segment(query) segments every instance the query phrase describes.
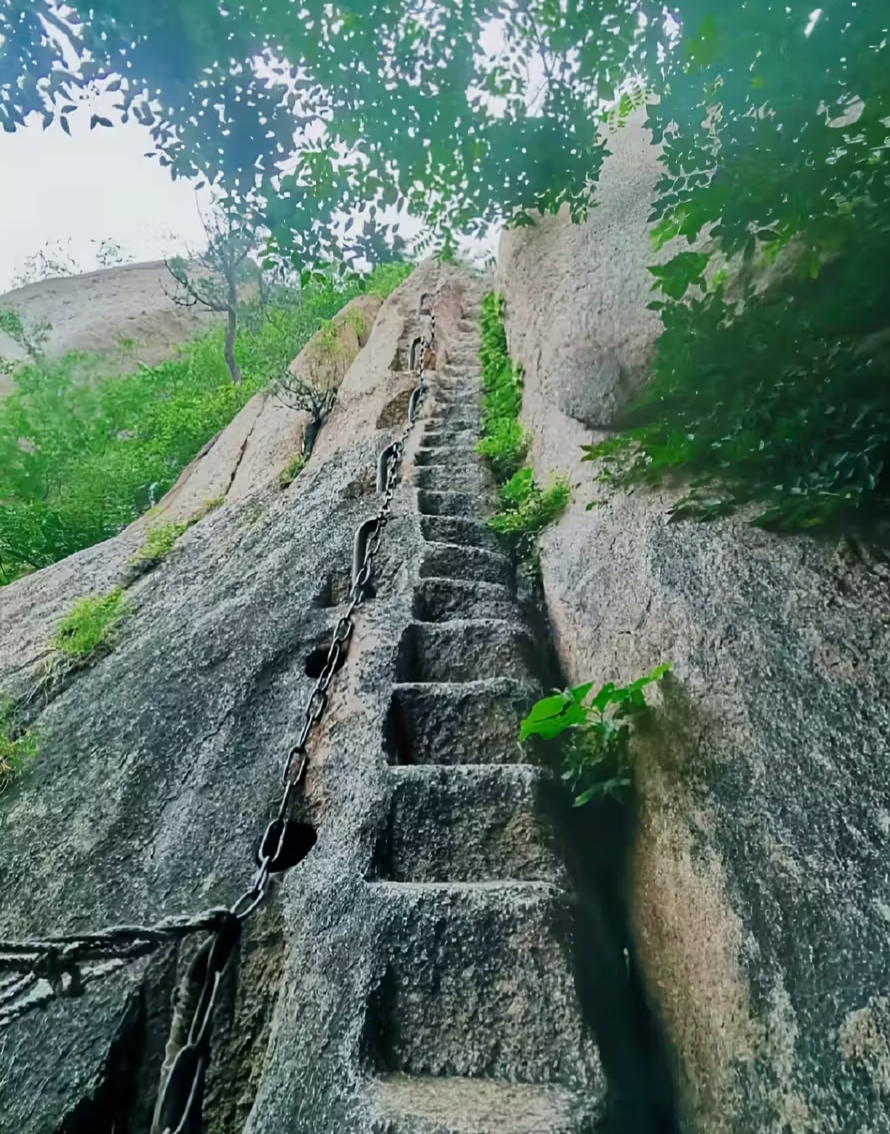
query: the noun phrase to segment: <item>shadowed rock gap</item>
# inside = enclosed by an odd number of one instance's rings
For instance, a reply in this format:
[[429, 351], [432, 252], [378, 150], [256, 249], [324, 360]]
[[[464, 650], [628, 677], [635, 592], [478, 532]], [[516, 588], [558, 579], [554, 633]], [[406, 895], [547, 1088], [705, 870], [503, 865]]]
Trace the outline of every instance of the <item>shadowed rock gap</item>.
[[[678, 1134], [679, 1128], [668, 1044], [637, 968], [628, 907], [628, 866], [636, 820], [635, 803], [624, 804], [610, 797], [575, 808], [570, 794], [556, 778], [544, 782], [539, 799], [544, 812], [550, 816], [563, 842], [566, 864], [579, 897], [574, 939], [576, 982], [588, 1019], [597, 1039], [609, 1083], [607, 1134]], [[567, 684], [556, 655], [541, 594], [524, 594], [523, 608], [540, 646], [540, 675], [547, 688], [564, 688]]]
[[106, 1064], [97, 1078], [98, 1083], [93, 1096], [82, 1099], [54, 1134], [134, 1134], [140, 1129], [132, 1125], [131, 1117], [137, 1104], [142, 1069], [146, 1046], [146, 1005], [144, 991], [140, 991], [131, 997], [123, 1011], [119, 1031], [108, 1053]]

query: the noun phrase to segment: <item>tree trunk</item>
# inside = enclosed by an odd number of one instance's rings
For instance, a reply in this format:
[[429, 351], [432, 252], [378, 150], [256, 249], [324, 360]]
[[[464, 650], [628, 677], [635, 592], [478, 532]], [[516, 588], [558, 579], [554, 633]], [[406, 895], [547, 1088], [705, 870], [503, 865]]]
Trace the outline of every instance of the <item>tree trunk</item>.
[[234, 310], [230, 308], [227, 313], [227, 321], [225, 347], [225, 353], [226, 363], [234, 385], [239, 386], [242, 381], [242, 375], [234, 355], [234, 349], [236, 325], [236, 315]]
[[322, 420], [320, 416], [315, 414], [307, 425], [304, 433], [304, 437], [302, 455], [308, 461], [322, 425]]

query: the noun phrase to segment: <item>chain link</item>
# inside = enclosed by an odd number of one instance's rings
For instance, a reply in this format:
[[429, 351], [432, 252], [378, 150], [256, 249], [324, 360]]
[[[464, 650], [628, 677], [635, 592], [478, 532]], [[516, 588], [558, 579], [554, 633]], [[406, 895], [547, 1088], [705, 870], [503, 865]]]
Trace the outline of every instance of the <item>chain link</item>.
[[[91, 934], [55, 936], [28, 942], [0, 941], [0, 988], [0, 1028], [55, 997], [81, 995], [84, 985], [155, 951], [162, 944], [199, 931], [210, 932], [190, 964], [178, 990], [151, 1134], [186, 1134], [195, 1129], [208, 1060], [212, 1017], [224, 971], [237, 948], [243, 923], [267, 897], [274, 864], [282, 854], [292, 799], [308, 773], [308, 740], [327, 709], [331, 684], [348, 650], [355, 627], [355, 614], [368, 596], [368, 586], [389, 520], [405, 446], [429, 390], [425, 378], [425, 355], [435, 342], [436, 318], [429, 309], [429, 333], [414, 341], [416, 384], [409, 398], [408, 421], [400, 436], [382, 452], [378, 468], [378, 489], [382, 498], [376, 514], [360, 526], [355, 537], [353, 572], [348, 605], [336, 624], [324, 664], [307, 701], [298, 739], [288, 752], [282, 774], [283, 789], [274, 819], [268, 825], [260, 845], [259, 864], [250, 886], [229, 909], [215, 909], [193, 918], [170, 917], [151, 927], [115, 927]], [[49, 991], [33, 990], [41, 979], [49, 985]], [[93, 970], [83, 970], [84, 964], [94, 964]]]
[[[430, 311], [430, 333], [419, 340], [419, 355], [415, 368], [417, 382], [409, 402], [408, 421], [400, 437], [383, 452], [378, 470], [378, 489], [382, 489], [382, 499], [376, 515], [361, 525], [356, 534], [352, 581], [347, 609], [338, 620], [324, 664], [306, 703], [299, 737], [288, 753], [282, 773], [283, 791], [275, 819], [268, 825], [260, 846], [260, 863], [251, 885], [231, 908], [233, 923], [239, 927], [266, 899], [273, 866], [283, 850], [290, 804], [295, 791], [303, 784], [308, 768], [308, 741], [313, 730], [322, 719], [328, 704], [328, 691], [354, 633], [356, 612], [365, 600], [375, 561], [382, 545], [383, 533], [389, 521], [405, 445], [429, 390], [424, 377], [426, 354], [435, 341], [435, 315]], [[194, 1006], [189, 1040], [181, 1046], [162, 1081], [151, 1134], [187, 1134], [202, 1088], [208, 1055], [210, 1019], [221, 976], [234, 945], [233, 941], [220, 968], [207, 964], [199, 998]], [[220, 941], [224, 934], [218, 931], [208, 942]]]

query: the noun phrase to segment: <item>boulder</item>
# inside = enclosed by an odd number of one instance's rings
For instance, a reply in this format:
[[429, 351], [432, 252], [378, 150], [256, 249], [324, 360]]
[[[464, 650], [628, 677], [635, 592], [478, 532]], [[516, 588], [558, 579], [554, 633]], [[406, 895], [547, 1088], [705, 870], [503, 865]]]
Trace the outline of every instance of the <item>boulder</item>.
[[890, 969], [890, 620], [887, 568], [854, 542], [768, 535], [737, 518], [702, 524], [669, 521], [678, 491], [641, 489], [615, 494], [593, 483], [595, 468], [580, 461], [580, 446], [600, 440], [630, 391], [644, 379], [661, 324], [646, 307], [653, 261], [646, 227], [657, 176], [657, 152], [638, 124], [612, 139], [592, 215], [579, 227], [562, 215], [501, 239], [498, 272], [511, 354], [525, 368], [524, 419], [532, 435], [531, 458], [541, 480], [557, 470], [569, 474], [574, 503], [541, 541], [541, 572], [554, 641], [566, 682], [626, 681], [667, 660], [676, 667], [652, 697], [657, 709], [632, 743], [637, 789], [627, 870], [632, 951], [671, 1051], [683, 1130], [694, 1134], [872, 1134], [890, 1130], [890, 1020], [887, 973]]

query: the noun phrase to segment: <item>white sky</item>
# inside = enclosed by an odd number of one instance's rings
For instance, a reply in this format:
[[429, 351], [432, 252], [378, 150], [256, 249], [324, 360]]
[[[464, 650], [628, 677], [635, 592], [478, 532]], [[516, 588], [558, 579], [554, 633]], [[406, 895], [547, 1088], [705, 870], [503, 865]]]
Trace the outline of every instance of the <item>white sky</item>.
[[202, 247], [203, 233], [194, 192], [190, 184], [173, 180], [157, 161], [143, 156], [153, 147], [149, 130], [131, 119], [129, 123], [89, 131], [89, 110], [70, 117], [72, 137], [66, 135], [56, 121], [43, 132], [40, 115], [14, 134], [0, 133], [0, 292], [11, 288], [13, 278], [24, 270], [26, 259], [44, 249], [51, 255], [62, 247], [84, 272], [96, 267], [96, 244], [109, 238], [120, 245], [127, 258], [136, 261], [157, 259], [190, 246]]
[[[103, 240], [119, 245], [127, 262], [153, 260], [203, 247], [205, 239], [197, 204], [206, 212], [211, 198], [205, 190], [196, 195], [190, 182], [173, 181], [157, 160], [145, 156], [153, 147], [150, 131], [131, 118], [127, 125], [120, 124], [112, 107], [118, 96], [93, 93], [69, 120], [72, 136], [65, 135], [57, 120], [44, 132], [41, 115], [33, 114], [27, 126], [11, 135], [0, 131], [0, 293], [18, 285], [30, 259], [41, 253], [73, 265], [69, 270], [89, 271], [98, 266], [96, 253]], [[480, 50], [496, 54], [504, 44], [498, 21], [493, 21], [482, 31]], [[381, 219], [401, 222], [402, 235], [410, 239], [419, 235], [422, 226], [415, 220], [385, 208]], [[461, 242], [463, 252], [482, 259], [494, 249], [494, 232], [486, 240]], [[94, 111], [115, 121], [114, 127], [89, 129], [89, 116]], [[529, 75], [530, 90], [538, 90], [543, 82], [543, 70], [536, 59]], [[487, 98], [492, 112], [497, 113], [497, 99]]]

